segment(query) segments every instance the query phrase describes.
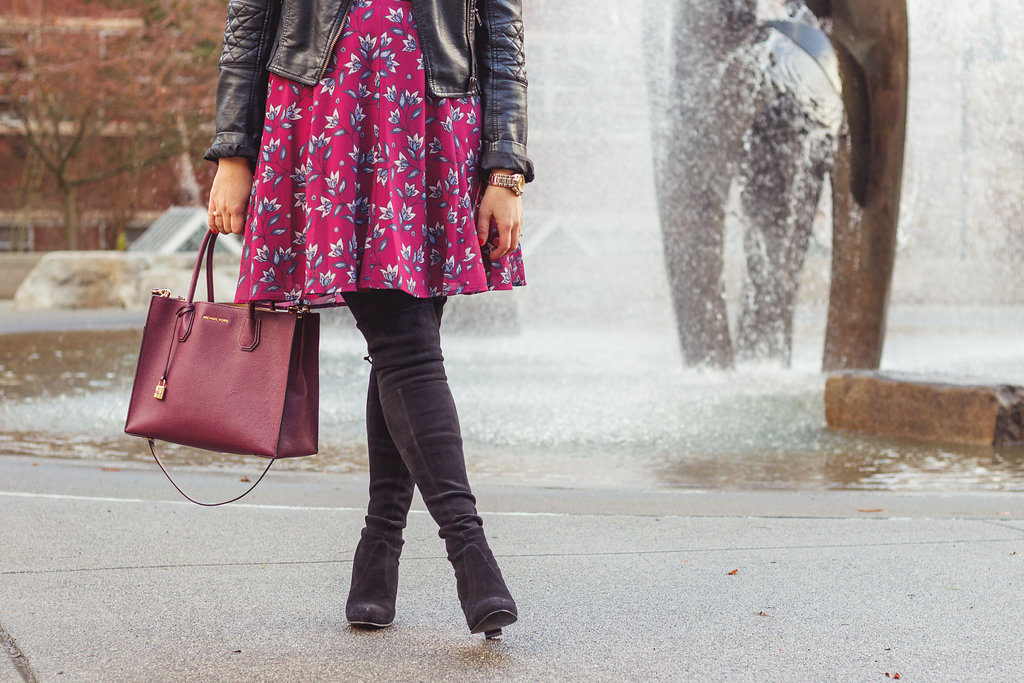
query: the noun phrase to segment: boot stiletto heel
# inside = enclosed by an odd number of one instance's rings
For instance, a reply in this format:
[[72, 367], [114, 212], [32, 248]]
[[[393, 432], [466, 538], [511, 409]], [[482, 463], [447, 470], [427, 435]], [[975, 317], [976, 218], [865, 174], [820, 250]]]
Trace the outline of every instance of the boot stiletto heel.
[[515, 622], [518, 618], [516, 604], [508, 590], [496, 561], [484, 537], [482, 527], [474, 530], [463, 537], [464, 544], [453, 543], [457, 548], [449, 557], [455, 571], [459, 599], [471, 633], [483, 633], [489, 639], [501, 634], [501, 629]]

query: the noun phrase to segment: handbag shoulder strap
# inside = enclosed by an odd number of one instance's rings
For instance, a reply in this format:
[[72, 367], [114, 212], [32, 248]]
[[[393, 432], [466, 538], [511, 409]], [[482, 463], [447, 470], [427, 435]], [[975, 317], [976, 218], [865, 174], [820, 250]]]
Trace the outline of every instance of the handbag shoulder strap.
[[154, 438], [147, 439], [152, 454], [161, 470], [174, 487], [179, 493], [191, 502], [201, 506], [210, 507], [222, 506], [239, 500], [252, 492], [265, 476], [273, 464], [275, 459], [271, 459], [262, 473], [259, 477], [247, 490], [237, 497], [222, 502], [212, 503], [203, 502], [196, 500], [184, 492], [174, 480], [168, 472], [155, 450]]

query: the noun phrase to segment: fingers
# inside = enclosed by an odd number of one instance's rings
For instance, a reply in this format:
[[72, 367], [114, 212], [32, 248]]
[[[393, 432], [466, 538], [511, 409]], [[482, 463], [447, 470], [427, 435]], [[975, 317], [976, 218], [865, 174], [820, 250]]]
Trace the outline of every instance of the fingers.
[[[477, 224], [477, 235], [481, 244], [481, 250], [484, 257], [493, 261], [508, 255], [518, 248], [520, 239], [523, 214], [521, 200], [508, 189], [489, 185], [485, 191], [478, 207]], [[490, 237], [494, 233], [498, 235], [494, 238]]]
[[236, 234], [240, 234], [244, 233], [246, 217], [246, 205], [236, 205], [229, 210], [228, 217], [227, 229], [225, 233], [231, 232]]
[[230, 215], [222, 209], [220, 210], [215, 210], [211, 215], [209, 220], [212, 230], [221, 234], [225, 234], [229, 231], [228, 224], [229, 226]]
[[253, 187], [253, 177], [248, 165], [244, 160], [231, 158], [218, 164], [218, 169], [211, 188], [208, 211], [208, 223], [211, 230], [224, 234], [243, 234], [245, 230], [247, 211]]
[[216, 216], [211, 214], [208, 221], [211, 226], [211, 231], [223, 234], [225, 231], [225, 227], [226, 215], [218, 211]]
[[223, 221], [221, 213], [217, 208], [212, 198], [211, 198], [208, 210], [208, 225], [211, 231], [216, 232], [220, 232], [220, 227]]
[[487, 242], [489, 235], [492, 212], [485, 207], [482, 203], [479, 208], [476, 224], [476, 231], [479, 243], [481, 247]]
[[501, 217], [497, 219], [498, 237], [497, 244], [490, 254], [491, 260], [496, 260], [513, 252], [518, 246], [521, 233], [521, 226], [522, 222], [521, 215], [514, 212], [510, 215]]
[[231, 209], [227, 209], [222, 205], [217, 209], [211, 201], [208, 217], [208, 223], [211, 230], [223, 234], [235, 233], [240, 235], [244, 233], [246, 217], [245, 214], [245, 207], [235, 207]]
[[498, 221], [497, 225], [498, 229], [498, 238], [494, 247], [491, 252], [490, 257], [492, 260], [496, 260], [508, 253], [511, 244], [512, 232], [511, 224], [505, 221]]
[[230, 233], [231, 224], [233, 218], [231, 212], [222, 212], [223, 216], [222, 224], [220, 230], [221, 234], [226, 234]]

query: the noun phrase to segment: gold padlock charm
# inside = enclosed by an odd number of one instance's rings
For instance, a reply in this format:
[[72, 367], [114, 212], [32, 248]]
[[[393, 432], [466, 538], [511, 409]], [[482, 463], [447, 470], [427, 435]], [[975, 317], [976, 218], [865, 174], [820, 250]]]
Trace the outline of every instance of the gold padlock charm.
[[154, 399], [163, 400], [166, 388], [166, 381], [162, 379], [156, 387], [154, 395]]

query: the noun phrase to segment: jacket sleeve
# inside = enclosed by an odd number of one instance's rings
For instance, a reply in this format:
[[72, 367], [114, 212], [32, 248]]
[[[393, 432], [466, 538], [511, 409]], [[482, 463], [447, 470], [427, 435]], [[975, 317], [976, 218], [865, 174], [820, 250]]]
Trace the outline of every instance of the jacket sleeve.
[[534, 180], [533, 164], [527, 155], [527, 85], [521, 0], [477, 0], [477, 7], [480, 17], [476, 45], [483, 114], [482, 130], [483, 148], [479, 167], [483, 171], [500, 168], [507, 168], [524, 174], [528, 183]]
[[222, 158], [241, 156], [249, 159], [251, 168], [255, 169], [262, 133], [269, 74], [266, 68], [269, 53], [277, 28], [281, 0], [229, 0], [221, 55], [219, 62], [219, 75], [216, 98], [216, 133], [212, 143], [203, 155], [204, 159], [215, 162]]

